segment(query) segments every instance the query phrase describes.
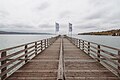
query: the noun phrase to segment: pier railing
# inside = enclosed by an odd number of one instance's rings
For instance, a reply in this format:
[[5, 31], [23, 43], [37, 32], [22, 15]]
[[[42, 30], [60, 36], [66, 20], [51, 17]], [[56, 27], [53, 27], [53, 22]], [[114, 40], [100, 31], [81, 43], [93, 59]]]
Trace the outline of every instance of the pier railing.
[[111, 71], [115, 74], [120, 77], [120, 49], [115, 48], [108, 46], [99, 44], [92, 42], [91, 42], [84, 40], [70, 37], [66, 36], [70, 41], [80, 49], [82, 50], [90, 56], [95, 59], [97, 59], [97, 61], [98, 61]]
[[50, 38], [37, 41], [21, 45], [5, 49], [1, 50], [0, 51], [0, 64], [1, 62], [0, 67], [0, 80], [4, 80], [10, 75], [16, 71], [18, 69], [28, 62], [33, 58], [44, 50], [52, 44], [59, 36], [54, 37]]

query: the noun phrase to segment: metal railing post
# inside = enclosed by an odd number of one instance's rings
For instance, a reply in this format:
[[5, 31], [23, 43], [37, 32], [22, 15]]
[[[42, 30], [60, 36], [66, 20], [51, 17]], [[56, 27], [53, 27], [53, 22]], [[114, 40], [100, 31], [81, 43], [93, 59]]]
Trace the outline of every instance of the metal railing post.
[[[5, 51], [1, 53], [1, 57], [5, 57], [7, 55], [6, 51]], [[8, 62], [6, 60], [2, 60], [4, 61], [1, 61], [1, 66], [6, 63]], [[7, 67], [3, 67], [5, 68], [1, 69], [1, 73], [2, 73], [7, 70]], [[1, 79], [1, 80], [5, 80], [5, 79], [7, 76], [7, 74], [6, 74], [2, 76]]]

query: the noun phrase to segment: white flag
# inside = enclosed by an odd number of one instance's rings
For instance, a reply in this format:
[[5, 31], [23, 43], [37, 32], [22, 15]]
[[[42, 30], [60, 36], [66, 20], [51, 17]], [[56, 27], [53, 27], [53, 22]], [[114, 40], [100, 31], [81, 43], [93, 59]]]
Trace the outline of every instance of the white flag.
[[56, 32], [60, 31], [59, 30], [59, 25], [60, 24], [56, 23]]
[[72, 32], [72, 25], [73, 24], [69, 23], [69, 32]]

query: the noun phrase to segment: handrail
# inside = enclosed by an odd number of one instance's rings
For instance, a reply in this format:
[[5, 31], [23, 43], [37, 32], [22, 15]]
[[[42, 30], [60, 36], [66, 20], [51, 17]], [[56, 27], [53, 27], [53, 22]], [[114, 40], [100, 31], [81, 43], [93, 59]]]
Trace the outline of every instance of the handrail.
[[[102, 66], [104, 66], [114, 73], [116, 75], [120, 77], [120, 49], [119, 49], [112, 47], [104, 45], [99, 44], [92, 42], [87, 41], [85, 40], [74, 38], [67, 36], [66, 37], [66, 38], [80, 49], [86, 53], [93, 58], [98, 60], [101, 64], [105, 64]], [[116, 51], [116, 54], [112, 52], [113, 51], [111, 50]], [[110, 49], [111, 51], [109, 51]]]
[[[20, 45], [13, 47], [8, 48], [0, 50], [0, 64], [1, 62], [0, 69], [1, 73], [0, 74], [0, 80], [4, 80], [8, 78], [7, 77], [11, 76], [7, 73], [11, 73], [11, 74], [15, 72], [16, 70], [15, 68], [19, 69], [21, 67], [24, 65], [37, 55], [43, 51], [53, 43], [59, 36], [55, 36], [57, 37], [53, 37], [46, 39], [36, 41], [25, 44]], [[15, 70], [14, 72], [10, 72], [14, 70]]]

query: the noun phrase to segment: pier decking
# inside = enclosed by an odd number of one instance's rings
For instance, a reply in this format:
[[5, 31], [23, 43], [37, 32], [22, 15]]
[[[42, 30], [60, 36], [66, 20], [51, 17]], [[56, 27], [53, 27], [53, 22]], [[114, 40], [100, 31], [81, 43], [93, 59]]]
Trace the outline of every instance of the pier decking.
[[38, 54], [34, 58], [30, 60], [24, 65], [19, 69], [12, 74], [12, 75], [5, 79], [8, 80], [120, 80], [118, 77], [100, 63], [100, 61], [92, 58], [91, 56], [87, 54], [82, 50], [79, 49], [80, 46], [76, 47], [75, 45], [71, 43], [69, 38], [65, 37], [59, 37], [54, 43], [43, 51]]

